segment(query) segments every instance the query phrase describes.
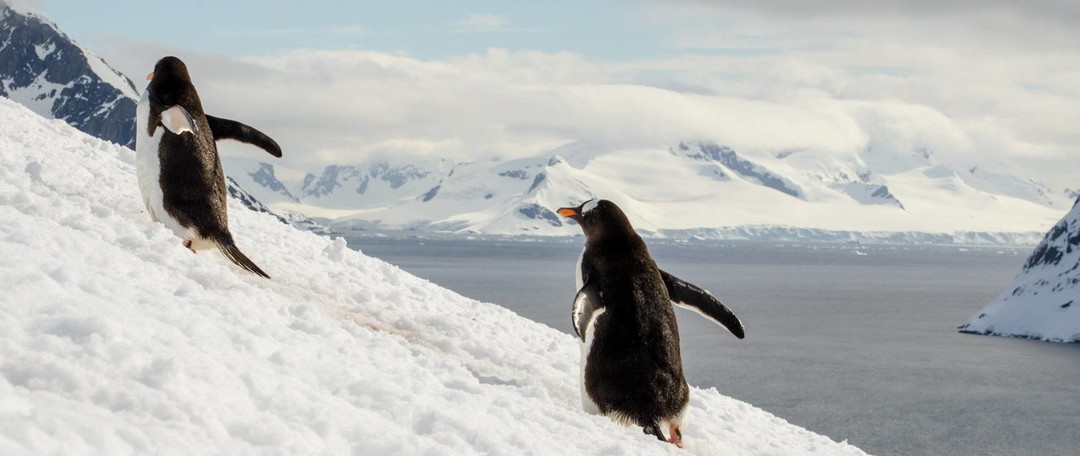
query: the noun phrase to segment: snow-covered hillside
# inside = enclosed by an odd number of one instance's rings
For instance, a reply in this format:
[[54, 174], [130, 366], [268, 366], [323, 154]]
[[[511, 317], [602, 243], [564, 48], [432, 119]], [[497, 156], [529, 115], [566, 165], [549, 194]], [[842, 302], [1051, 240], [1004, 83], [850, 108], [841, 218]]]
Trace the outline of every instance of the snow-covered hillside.
[[[859, 240], [930, 242], [1033, 243], [1068, 202], [1036, 181], [976, 167], [954, 168], [939, 162], [929, 149], [906, 152], [871, 150], [851, 154], [806, 150], [769, 155], [744, 153], [709, 142], [683, 142], [671, 146], [633, 148], [577, 141], [532, 158], [451, 163], [427, 159], [372, 162], [365, 165], [328, 167], [296, 184], [273, 179], [259, 196], [272, 207], [290, 209], [333, 220], [332, 226], [341, 231], [376, 228], [431, 230], [495, 234], [574, 235], [580, 231], [550, 210], [597, 196], [616, 201], [626, 210], [636, 228], [651, 236], [723, 238]], [[251, 175], [273, 175], [273, 169], [264, 163], [248, 162], [238, 166]], [[254, 179], [246, 187], [264, 185]]]
[[960, 327], [961, 332], [1019, 337], [1060, 342], [1080, 342], [1080, 198], [1070, 212], [1049, 231], [1027, 260], [1019, 274], [1005, 287], [997, 297]]
[[135, 87], [129, 79], [112, 68], [102, 59], [70, 38], [47, 19], [37, 14], [13, 10], [5, 1], [0, 0], [0, 96], [8, 97], [30, 108], [44, 117], [61, 119], [81, 130], [97, 137], [130, 147], [134, 146]]
[[230, 202], [231, 227], [240, 247], [275, 278], [267, 281], [241, 271], [213, 252], [192, 256], [166, 228], [149, 220], [137, 194], [132, 151], [80, 133], [59, 121], [42, 119], [22, 106], [0, 98], [0, 289], [0, 454], [727, 454], [864, 454], [855, 447], [819, 436], [714, 390], [693, 390], [684, 452], [640, 432], [581, 412], [577, 384], [578, 350], [575, 338], [518, 316], [498, 306], [468, 299], [349, 249], [345, 243], [294, 229], [267, 214], [245, 210], [235, 199]]

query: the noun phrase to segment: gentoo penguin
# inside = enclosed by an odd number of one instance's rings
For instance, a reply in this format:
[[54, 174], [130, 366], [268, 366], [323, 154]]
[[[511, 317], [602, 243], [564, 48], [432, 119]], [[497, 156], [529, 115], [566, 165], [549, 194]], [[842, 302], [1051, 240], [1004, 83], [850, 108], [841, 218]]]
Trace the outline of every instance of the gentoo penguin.
[[636, 424], [643, 427], [644, 432], [665, 441], [661, 426], [667, 424], [670, 443], [682, 446], [681, 428], [689, 400], [689, 388], [683, 374], [678, 329], [672, 303], [691, 309], [722, 325], [740, 339], [744, 338], [744, 327], [734, 314], [708, 292], [660, 270], [651, 257], [645, 244], [618, 206], [608, 200], [590, 200], [577, 207], [559, 208], [558, 213], [577, 222], [585, 232], [586, 244], [578, 262], [576, 280], [578, 291], [573, 302], [572, 323], [582, 343], [581, 381], [583, 406], [587, 412], [605, 415], [624, 425]]
[[162, 223], [183, 240], [183, 245], [193, 252], [216, 247], [225, 257], [245, 270], [263, 277], [270, 277], [238, 249], [228, 227], [226, 199], [227, 187], [216, 147], [216, 140], [231, 139], [256, 145], [278, 158], [282, 155], [280, 147], [268, 136], [242, 123], [206, 115], [185, 64], [177, 57], [165, 57], [157, 62], [153, 72], [147, 76], [149, 83], [138, 104], [136, 132], [137, 177], [143, 200], [152, 219]]

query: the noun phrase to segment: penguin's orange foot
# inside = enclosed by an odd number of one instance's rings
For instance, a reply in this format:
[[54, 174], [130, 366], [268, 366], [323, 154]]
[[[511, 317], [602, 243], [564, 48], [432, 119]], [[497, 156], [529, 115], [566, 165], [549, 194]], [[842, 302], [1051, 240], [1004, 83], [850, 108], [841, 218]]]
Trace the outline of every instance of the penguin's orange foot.
[[192, 246], [192, 240], [185, 239], [183, 242], [184, 247], [189, 249], [192, 253], [197, 253], [195, 249]]
[[683, 448], [682, 436], [680, 427], [677, 425], [669, 424], [669, 437], [668, 441], [673, 444], [680, 448]]

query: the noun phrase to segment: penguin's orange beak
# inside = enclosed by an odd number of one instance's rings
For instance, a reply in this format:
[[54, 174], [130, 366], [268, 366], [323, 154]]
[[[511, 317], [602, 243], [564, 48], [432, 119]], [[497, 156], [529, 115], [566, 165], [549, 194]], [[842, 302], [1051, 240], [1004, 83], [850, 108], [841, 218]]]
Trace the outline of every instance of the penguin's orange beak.
[[154, 73], [155, 72], [151, 72], [146, 76], [146, 80], [149, 81], [153, 79]]
[[578, 210], [574, 208], [565, 207], [558, 209], [557, 213], [562, 216], [567, 217], [574, 217], [579, 215]]

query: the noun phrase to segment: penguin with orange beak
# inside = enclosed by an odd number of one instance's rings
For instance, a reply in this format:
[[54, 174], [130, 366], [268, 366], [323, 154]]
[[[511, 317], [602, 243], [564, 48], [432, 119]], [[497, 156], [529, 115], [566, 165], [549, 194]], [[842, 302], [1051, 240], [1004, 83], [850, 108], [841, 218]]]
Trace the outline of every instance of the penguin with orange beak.
[[[620, 208], [608, 200], [589, 200], [579, 206], [559, 208], [558, 213], [577, 222], [585, 233], [586, 242], [577, 266], [576, 277], [577, 292], [572, 306], [572, 323], [581, 343], [581, 383], [583, 407], [588, 412], [607, 416], [620, 424], [641, 426], [646, 433], [682, 447], [682, 428], [689, 399], [689, 388], [683, 373], [678, 328], [672, 304], [690, 309], [723, 326], [740, 339], [746, 337], [742, 323], [730, 310], [708, 292], [659, 269], [651, 257], [645, 244]], [[666, 438], [661, 428], [665, 425], [669, 431]]]
[[153, 72], [147, 76], [149, 83], [137, 107], [136, 130], [136, 160], [137, 178], [144, 203], [152, 220], [162, 223], [180, 237], [184, 246], [194, 252], [207, 249], [217, 249], [228, 259], [248, 272], [264, 277], [270, 277], [238, 248], [229, 229], [227, 213], [227, 186], [216, 146], [216, 140], [233, 139], [260, 147], [275, 157], [282, 157], [281, 149], [273, 139], [249, 126], [235, 121], [214, 117], [204, 113], [199, 96], [191, 81], [186, 65], [177, 57], [165, 57], [158, 61]]

